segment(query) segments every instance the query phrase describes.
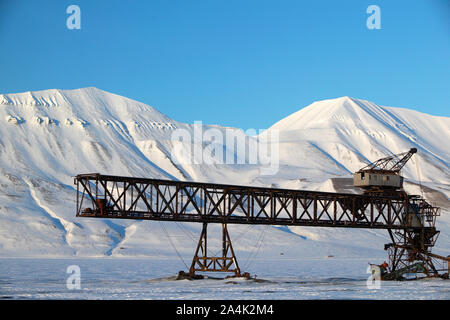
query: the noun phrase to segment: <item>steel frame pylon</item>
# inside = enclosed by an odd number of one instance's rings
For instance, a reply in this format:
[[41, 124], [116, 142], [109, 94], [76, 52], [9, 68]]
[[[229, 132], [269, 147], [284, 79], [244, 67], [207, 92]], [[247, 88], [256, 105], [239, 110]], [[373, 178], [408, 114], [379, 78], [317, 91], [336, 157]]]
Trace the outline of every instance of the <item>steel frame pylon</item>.
[[439, 277], [439, 273], [433, 262], [429, 248], [433, 246], [435, 241], [435, 237], [438, 233], [434, 234], [430, 237], [425, 235], [423, 230], [402, 229], [400, 230], [388, 230], [392, 243], [386, 245], [384, 249], [388, 250], [390, 272], [394, 272], [398, 270], [409, 266], [416, 262], [422, 262], [426, 271], [424, 272], [426, 276]]
[[242, 276], [241, 275], [240, 269], [232, 246], [231, 239], [228, 232], [227, 224], [222, 223], [222, 256], [216, 257], [212, 257], [208, 256], [207, 235], [207, 223], [204, 221], [201, 234], [189, 272], [189, 276], [194, 277], [196, 272], [233, 272], [236, 277]]

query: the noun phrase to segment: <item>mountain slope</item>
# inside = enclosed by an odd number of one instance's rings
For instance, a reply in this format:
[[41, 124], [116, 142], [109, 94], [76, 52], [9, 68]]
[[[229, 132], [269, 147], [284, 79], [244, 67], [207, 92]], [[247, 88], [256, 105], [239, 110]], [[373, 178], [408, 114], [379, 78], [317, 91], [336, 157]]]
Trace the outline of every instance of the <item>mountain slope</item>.
[[[276, 123], [269, 130], [277, 130], [281, 132], [280, 137], [281, 144], [288, 149], [292, 143], [296, 144], [301, 140], [336, 162], [337, 166], [350, 173], [356, 171], [368, 163], [390, 154], [404, 152], [415, 146], [419, 151], [407, 164], [402, 173], [408, 179], [430, 183], [447, 184], [450, 179], [449, 161], [450, 153], [443, 141], [450, 139], [450, 118], [432, 116], [414, 111], [398, 108], [382, 107], [368, 101], [355, 99], [348, 97], [316, 102]], [[282, 160], [288, 162], [293, 161], [288, 152], [284, 152]], [[417, 170], [417, 158], [421, 169]]]
[[[193, 252], [200, 226], [193, 224], [185, 225], [155, 222], [77, 219], [75, 215], [73, 176], [80, 173], [97, 172], [114, 175], [133, 176], [318, 190], [356, 192], [347, 186], [351, 173], [364, 165], [388, 154], [405, 151], [416, 146], [420, 151], [405, 168], [404, 174], [407, 179], [407, 190], [419, 194], [419, 181], [426, 185], [425, 194], [449, 209], [449, 153], [442, 141], [449, 141], [450, 118], [430, 116], [410, 110], [378, 106], [370, 102], [347, 97], [317, 102], [276, 123], [263, 134], [253, 137], [246, 136], [241, 130], [207, 125], [200, 127], [203, 131], [224, 136], [231, 132], [245, 141], [245, 148], [240, 150], [221, 141], [204, 141], [198, 135], [198, 126], [181, 123], [166, 116], [148, 105], [94, 88], [84, 88], [75, 90], [54, 90], [0, 95], [0, 256], [105, 256], [161, 256], [174, 255], [175, 251], [168, 243], [175, 243], [178, 250], [189, 257]], [[232, 226], [229, 231], [241, 239], [234, 244], [238, 253], [250, 255], [257, 240], [263, 233], [270, 243], [262, 254], [266, 256], [278, 256], [280, 252], [293, 257], [384, 255], [382, 247], [388, 236], [381, 231], [308, 228], [288, 228]], [[245, 150], [276, 130], [279, 136], [279, 166], [275, 175], [262, 175], [262, 163], [248, 164], [251, 156]], [[441, 250], [447, 250], [449, 225], [447, 210], [441, 221]], [[204, 150], [203, 157], [211, 163], [194, 164], [184, 153], [196, 149]], [[220, 150], [225, 155], [242, 162], [216, 163], [212, 154]], [[184, 130], [193, 140], [174, 140], [171, 135], [178, 129]]]

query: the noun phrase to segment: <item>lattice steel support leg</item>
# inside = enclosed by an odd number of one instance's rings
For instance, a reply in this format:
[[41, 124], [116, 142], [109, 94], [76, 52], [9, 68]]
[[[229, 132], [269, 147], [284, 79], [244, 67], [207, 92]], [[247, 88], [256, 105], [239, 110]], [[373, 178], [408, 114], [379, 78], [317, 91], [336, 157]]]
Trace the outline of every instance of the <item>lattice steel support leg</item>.
[[400, 269], [408, 267], [415, 263], [420, 262], [422, 263], [425, 269], [424, 273], [428, 276], [433, 276], [438, 277], [439, 273], [434, 265], [429, 252], [425, 244], [425, 240], [423, 230], [413, 230], [408, 229], [404, 230], [389, 230], [389, 234], [393, 242], [387, 246], [390, 263], [390, 271], [394, 272]]
[[218, 257], [209, 257], [207, 249], [207, 223], [203, 223], [203, 227], [193, 260], [189, 272], [190, 276], [194, 276], [196, 271], [207, 272], [233, 272], [237, 276], [241, 276], [241, 274], [233, 248], [226, 224], [222, 224], [222, 256]]

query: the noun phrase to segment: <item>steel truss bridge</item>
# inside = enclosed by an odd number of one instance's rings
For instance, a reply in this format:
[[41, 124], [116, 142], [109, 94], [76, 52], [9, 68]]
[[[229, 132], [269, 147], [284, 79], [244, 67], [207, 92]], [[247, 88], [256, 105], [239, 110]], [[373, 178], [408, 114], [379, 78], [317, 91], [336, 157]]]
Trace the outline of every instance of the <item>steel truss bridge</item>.
[[[95, 173], [77, 175], [74, 181], [77, 187], [77, 216], [81, 217], [189, 222], [203, 223], [203, 227], [189, 272], [190, 276], [194, 276], [197, 271], [233, 272], [237, 277], [242, 274], [235, 255], [227, 228], [227, 224], [254, 224], [321, 227], [384, 229], [388, 230], [392, 243], [384, 245], [389, 257], [389, 270], [393, 271], [406, 267], [417, 261], [422, 262], [425, 266], [427, 276], [448, 277], [448, 270], [438, 267], [436, 259], [442, 262], [450, 259], [431, 254], [431, 249], [434, 245], [439, 234], [435, 227], [436, 218], [439, 214], [439, 208], [434, 207], [418, 196], [409, 196], [405, 194], [384, 196], [293, 190], [272, 188], [178, 181], [103, 175]], [[209, 223], [222, 223], [222, 256], [208, 257], [207, 242], [207, 227]]]

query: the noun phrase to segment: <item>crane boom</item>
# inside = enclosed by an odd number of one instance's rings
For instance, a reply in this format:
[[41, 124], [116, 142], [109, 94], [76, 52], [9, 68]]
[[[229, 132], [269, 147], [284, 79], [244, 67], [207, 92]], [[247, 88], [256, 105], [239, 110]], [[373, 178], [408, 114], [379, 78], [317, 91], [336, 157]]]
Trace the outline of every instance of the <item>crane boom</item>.
[[371, 163], [354, 174], [354, 186], [357, 187], [363, 188], [366, 194], [371, 194], [375, 193], [380, 194], [395, 194], [402, 193], [403, 178], [399, 173], [411, 157], [417, 152], [417, 148], [411, 148], [409, 151], [395, 155], [393, 155], [383, 158]]
[[392, 155], [378, 160], [368, 165], [360, 170], [361, 171], [373, 170], [376, 171], [385, 171], [394, 173], [398, 173], [402, 169], [406, 163], [412, 156], [413, 154], [417, 153], [417, 148], [412, 148], [407, 152], [401, 153], [396, 155]]

